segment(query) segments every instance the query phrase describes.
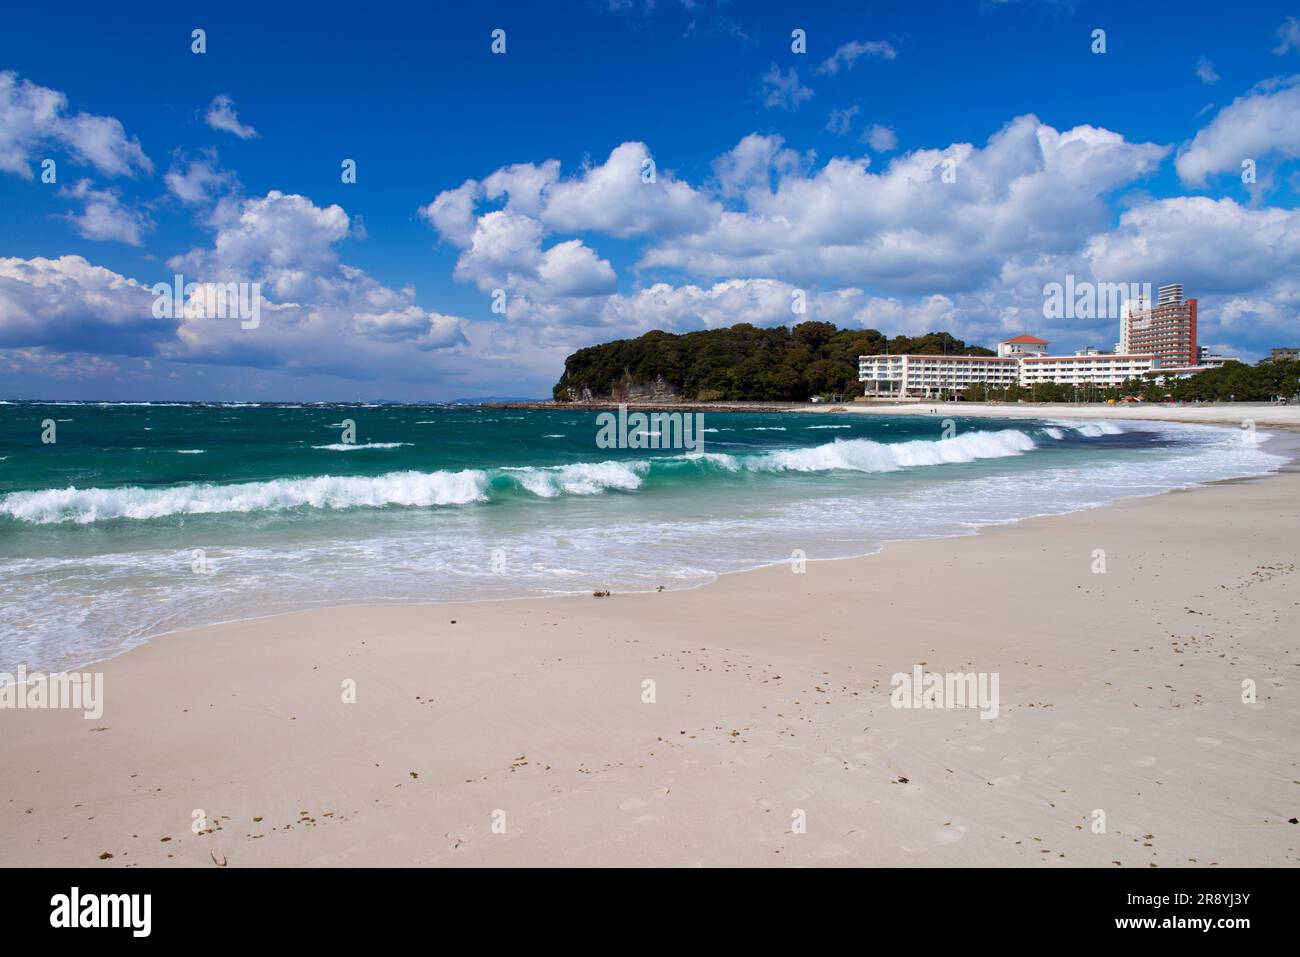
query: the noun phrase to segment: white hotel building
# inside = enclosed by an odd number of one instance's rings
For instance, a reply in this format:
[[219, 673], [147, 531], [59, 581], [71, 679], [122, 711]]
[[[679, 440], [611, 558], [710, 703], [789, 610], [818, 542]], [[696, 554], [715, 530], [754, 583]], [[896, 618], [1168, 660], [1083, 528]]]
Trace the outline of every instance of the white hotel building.
[[1073, 356], [1050, 356], [1046, 353], [1049, 342], [1026, 334], [999, 342], [997, 357], [926, 355], [880, 355], [859, 357], [859, 377], [868, 396], [907, 398], [932, 398], [944, 393], [957, 393], [977, 382], [995, 390], [1014, 385], [1030, 387], [1039, 382], [1052, 382], [1068, 385], [1107, 387], [1118, 386], [1131, 379], [1140, 379], [1159, 365], [1155, 355], [1115, 355], [1085, 349]]

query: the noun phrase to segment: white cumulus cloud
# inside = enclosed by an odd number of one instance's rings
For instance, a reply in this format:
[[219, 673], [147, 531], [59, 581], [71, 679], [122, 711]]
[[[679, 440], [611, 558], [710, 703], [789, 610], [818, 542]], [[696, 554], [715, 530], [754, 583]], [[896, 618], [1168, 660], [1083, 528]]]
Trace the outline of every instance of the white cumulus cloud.
[[258, 135], [256, 130], [251, 126], [243, 124], [239, 119], [232, 99], [228, 95], [220, 94], [212, 99], [205, 116], [205, 123], [214, 129], [231, 133], [241, 139], [249, 139], [254, 138]]
[[128, 137], [120, 121], [113, 117], [93, 115], [83, 112], [68, 114], [68, 99], [63, 93], [20, 79], [14, 71], [2, 71], [0, 75], [0, 169], [28, 179], [34, 178], [30, 163], [43, 157], [36, 152], [53, 147], [67, 151], [79, 163], [90, 165], [106, 176], [133, 175], [138, 171], [152, 173], [153, 167], [136, 137]]
[[1218, 112], [1210, 123], [1179, 149], [1176, 159], [1176, 171], [1185, 185], [1203, 187], [1211, 176], [1227, 172], [1241, 173], [1243, 161], [1254, 159], [1257, 163], [1270, 155], [1293, 159], [1300, 154], [1300, 75], [1262, 83]]
[[80, 214], [66, 214], [67, 218], [84, 238], [100, 241], [119, 241], [135, 246], [141, 246], [144, 236], [154, 225], [147, 215], [122, 203], [115, 190], [95, 190], [89, 180], [83, 179], [70, 188], [60, 190], [60, 196], [81, 201], [83, 208]]

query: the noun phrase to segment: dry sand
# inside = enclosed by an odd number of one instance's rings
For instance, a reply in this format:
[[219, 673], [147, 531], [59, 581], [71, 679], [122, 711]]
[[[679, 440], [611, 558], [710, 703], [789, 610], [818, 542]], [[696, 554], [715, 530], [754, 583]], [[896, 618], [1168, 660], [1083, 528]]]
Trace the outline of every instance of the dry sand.
[[881, 415], [927, 415], [941, 413], [946, 415], [1003, 418], [1120, 419], [1227, 425], [1239, 427], [1249, 423], [1257, 427], [1300, 429], [1300, 405], [1280, 405], [1272, 403], [1226, 403], [1195, 405], [1119, 404], [1112, 406], [1097, 404], [978, 403], [925, 401], [897, 403], [875, 401], [833, 406], [812, 406], [807, 408], [816, 410]]
[[[693, 591], [469, 604], [368, 606], [311, 611], [166, 635], [102, 665], [107, 703], [101, 721], [55, 710], [0, 713], [0, 865], [731, 865], [1294, 866], [1300, 858], [1300, 787], [1296, 653], [1300, 637], [1300, 472], [1278, 474], [988, 529], [972, 537], [893, 544], [874, 557], [740, 573]], [[974, 711], [891, 708], [890, 677], [919, 663], [929, 672], [998, 672], [1001, 713], [991, 721]], [[356, 682], [356, 703], [343, 703], [344, 682]], [[1256, 703], [1242, 702], [1245, 680], [1256, 684]], [[1106, 573], [1094, 573], [1095, 549], [1105, 550]], [[644, 680], [655, 682], [655, 703], [643, 703]]]

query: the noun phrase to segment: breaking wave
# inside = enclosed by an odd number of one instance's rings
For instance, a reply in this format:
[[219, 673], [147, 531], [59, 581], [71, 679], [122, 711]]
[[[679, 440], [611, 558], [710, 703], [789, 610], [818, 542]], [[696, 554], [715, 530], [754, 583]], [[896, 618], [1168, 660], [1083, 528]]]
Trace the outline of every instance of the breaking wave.
[[454, 471], [398, 471], [375, 476], [318, 476], [221, 485], [208, 483], [162, 487], [68, 488], [13, 492], [0, 497], [0, 514], [33, 524], [70, 523], [86, 524], [114, 519], [145, 520], [188, 515], [282, 511], [302, 509], [462, 506], [520, 493], [541, 498], [639, 490], [654, 474], [699, 480], [728, 473], [807, 473], [833, 471], [886, 472], [913, 467], [963, 463], [1022, 454], [1036, 448], [1032, 437], [1016, 429], [993, 432], [968, 432], [950, 439], [883, 443], [862, 439], [840, 439], [810, 448], [733, 455], [713, 452], [687, 454], [649, 459]]
[[1053, 426], [1061, 426], [1072, 429], [1081, 436], [1093, 438], [1109, 435], [1116, 435], [1124, 433], [1124, 429], [1110, 421], [1078, 421], [1063, 420], [1049, 422]]
[[812, 448], [775, 451], [758, 456], [749, 467], [758, 471], [791, 471], [810, 472], [836, 470], [871, 472], [895, 471], [902, 468], [971, 462], [975, 460], [1019, 455], [1036, 448], [1034, 439], [1020, 430], [1004, 430], [996, 432], [968, 432], [946, 440], [934, 441], [918, 440], [896, 443], [881, 443], [864, 439], [839, 440]]
[[532, 467], [502, 470], [527, 491], [540, 497], [549, 498], [564, 494], [590, 495], [613, 489], [628, 491], [639, 489], [651, 463], [641, 461], [628, 463], [608, 461], [600, 463], [582, 463], [549, 467]]
[[112, 519], [155, 519], [169, 516], [237, 512], [276, 511], [304, 507], [334, 509], [357, 507], [458, 505], [486, 499], [487, 475], [481, 471], [467, 470], [459, 472], [396, 472], [374, 477], [323, 476], [226, 485], [192, 484], [163, 488], [70, 488], [10, 493], [0, 499], [0, 513], [27, 522], [42, 524], [72, 521], [81, 524]]

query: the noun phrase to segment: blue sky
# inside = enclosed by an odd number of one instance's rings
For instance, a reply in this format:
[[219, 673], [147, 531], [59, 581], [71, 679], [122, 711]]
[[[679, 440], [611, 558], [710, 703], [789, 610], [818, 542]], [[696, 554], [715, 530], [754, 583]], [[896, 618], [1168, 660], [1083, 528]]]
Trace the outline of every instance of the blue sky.
[[[143, 4], [128, 17], [100, 6], [19, 5], [7, 11], [0, 58], [0, 394], [15, 398], [436, 399], [492, 394], [546, 396], [573, 348], [658, 328], [681, 331], [747, 321], [770, 326], [807, 318], [909, 334], [942, 329], [983, 345], [1026, 330], [1051, 338], [1055, 351], [1115, 342], [1113, 318], [1043, 319], [1043, 285], [1056, 281], [1183, 283], [1201, 302], [1201, 342], [1249, 359], [1300, 340], [1300, 175], [1300, 8], [1283, 4], [990, 2], [795, 4], [588, 2], [272, 9], [270, 5], [215, 5], [202, 14]], [[149, 287], [179, 272], [195, 283], [258, 282], [262, 308], [257, 329], [205, 314], [158, 318]], [[356, 183], [341, 182], [343, 159], [357, 161]], [[206, 53], [191, 52], [193, 29], [206, 30]], [[793, 29], [806, 30], [806, 53], [791, 50]], [[490, 51], [496, 28], [506, 30], [506, 53]], [[806, 294], [807, 313], [791, 315], [793, 292]], [[44, 159], [56, 161], [57, 182], [42, 182]], [[1256, 183], [1242, 183], [1242, 161], [1255, 162]], [[1093, 30], [1105, 30], [1105, 53], [1093, 53]], [[492, 312], [495, 289], [504, 291], [505, 315]]]

